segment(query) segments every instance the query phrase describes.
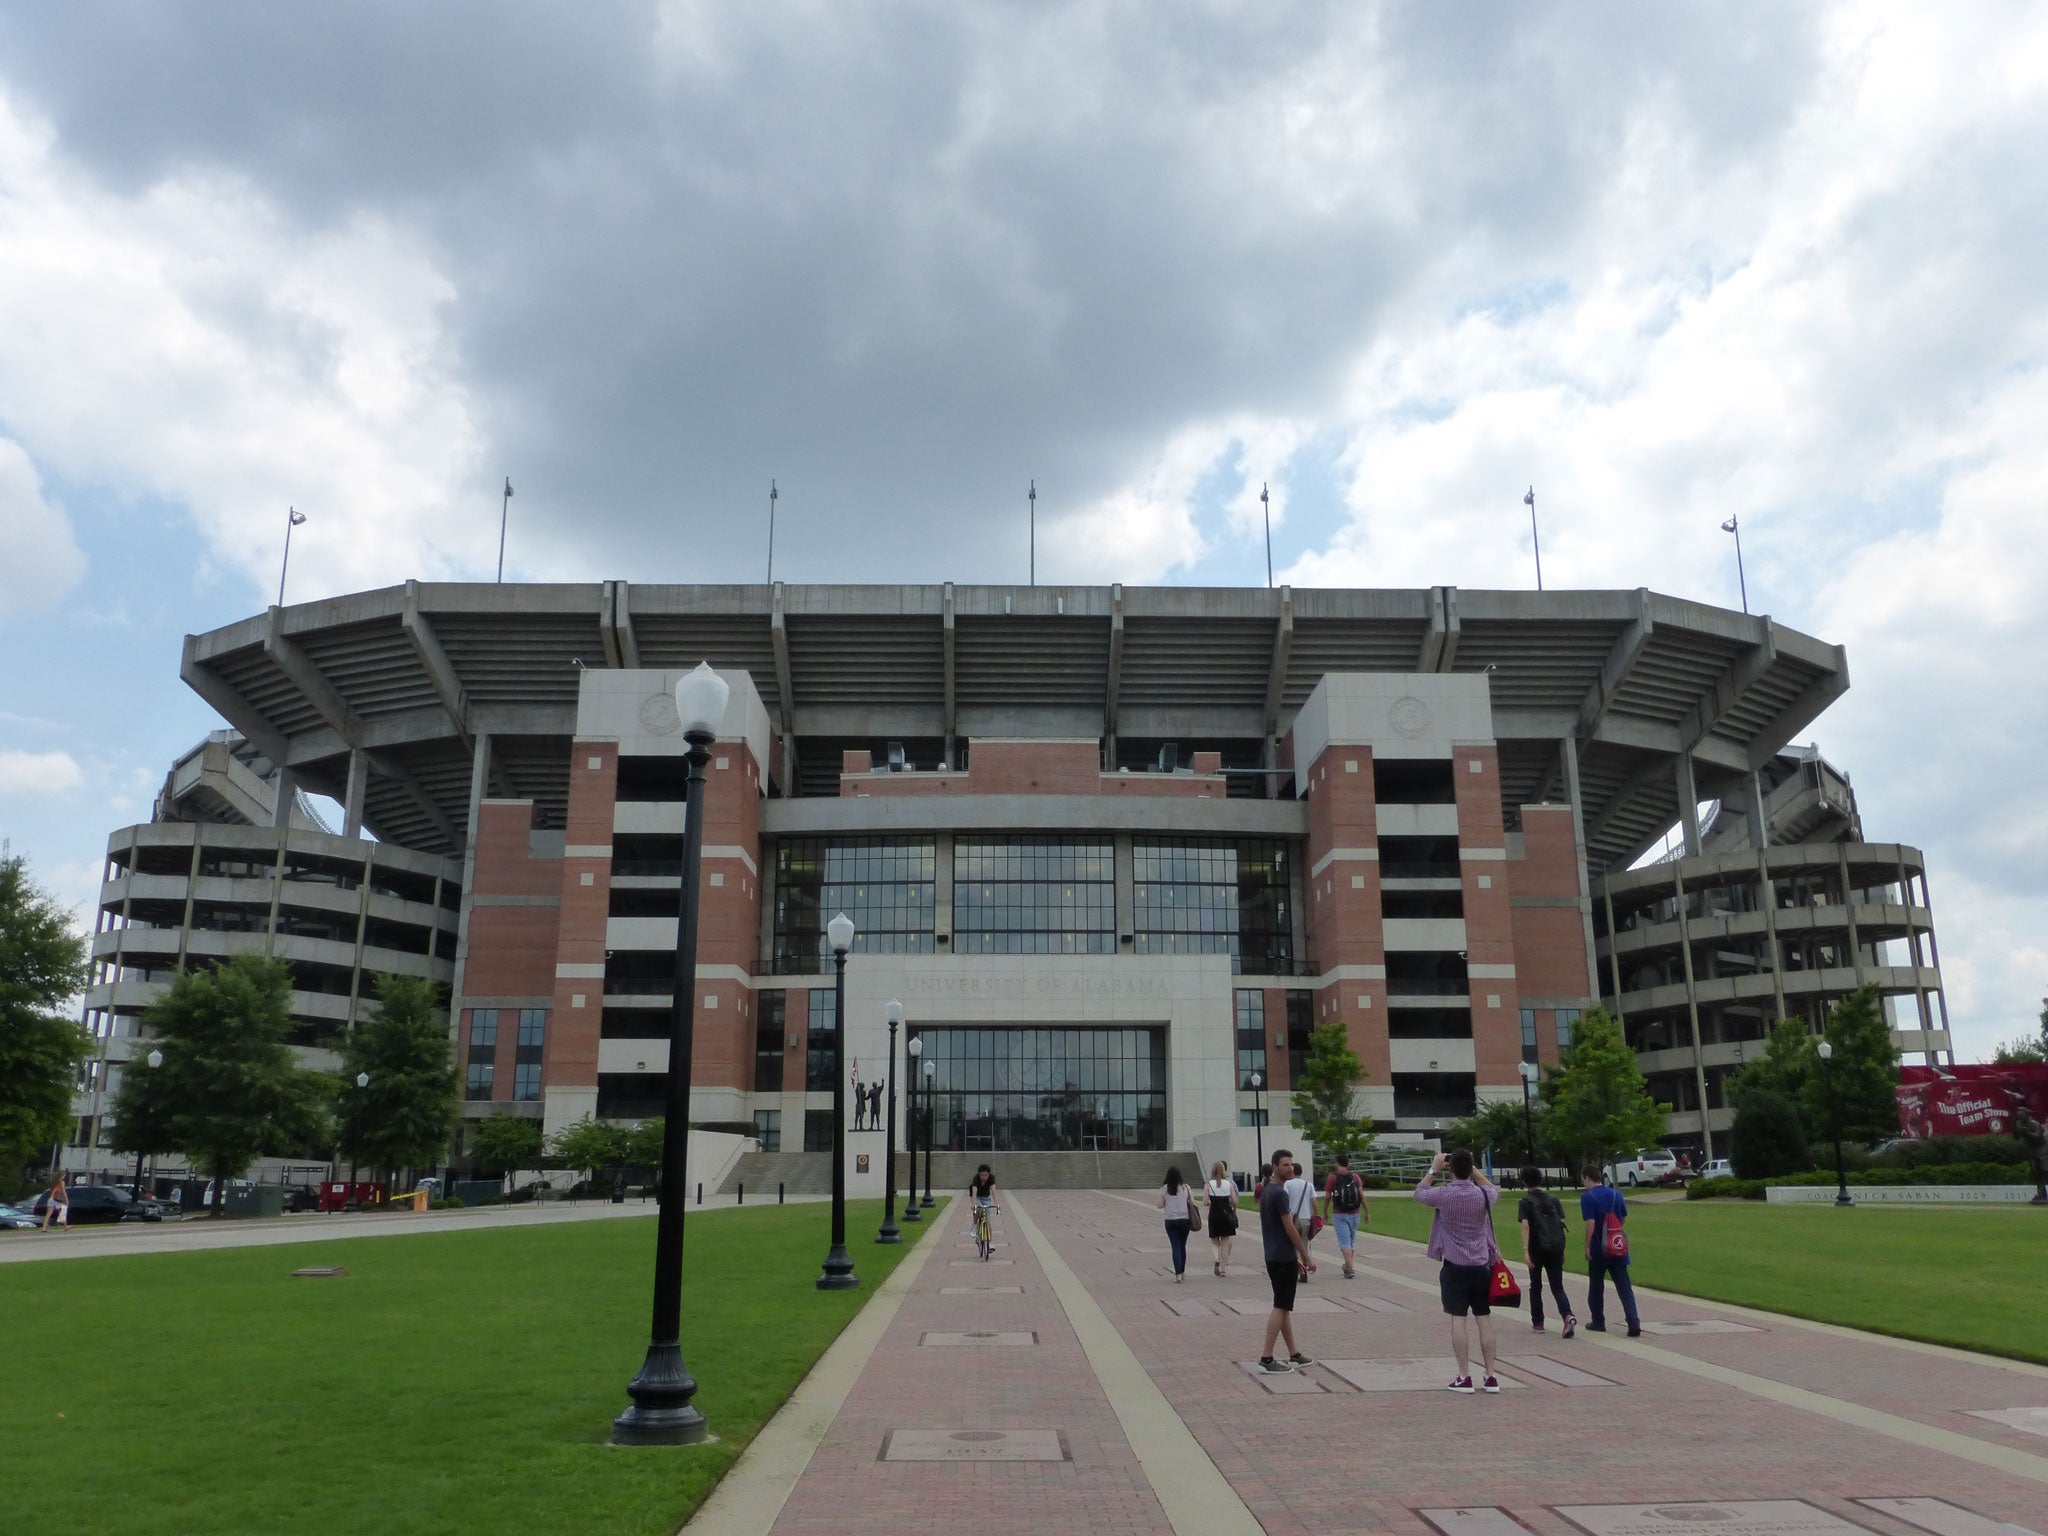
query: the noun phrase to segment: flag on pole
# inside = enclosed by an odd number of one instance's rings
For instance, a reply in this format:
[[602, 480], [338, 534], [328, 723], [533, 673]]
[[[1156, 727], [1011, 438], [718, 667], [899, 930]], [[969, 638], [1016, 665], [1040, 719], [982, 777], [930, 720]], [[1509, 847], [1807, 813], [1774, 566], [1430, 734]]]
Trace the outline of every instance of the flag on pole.
[[306, 514], [298, 513], [295, 508], [288, 509], [290, 525], [295, 526], [303, 525], [307, 520]]
[[514, 490], [508, 476], [504, 483], [504, 496], [508, 499], [514, 495]]
[[1737, 520], [1735, 516], [1731, 516], [1727, 521], [1720, 525], [1722, 530], [1728, 532], [1733, 533], [1737, 531]]

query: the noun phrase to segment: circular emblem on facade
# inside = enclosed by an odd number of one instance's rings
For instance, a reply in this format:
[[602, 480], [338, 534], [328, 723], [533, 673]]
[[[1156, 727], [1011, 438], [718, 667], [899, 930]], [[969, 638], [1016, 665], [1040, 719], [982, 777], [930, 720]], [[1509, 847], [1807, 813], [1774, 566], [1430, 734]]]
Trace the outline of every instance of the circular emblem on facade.
[[1651, 1513], [1659, 1518], [1682, 1522], [1721, 1522], [1737, 1518], [1732, 1512], [1711, 1506], [1668, 1506], [1651, 1509]]
[[1412, 696], [1404, 696], [1395, 702], [1390, 709], [1389, 722], [1394, 731], [1405, 738], [1416, 739], [1426, 735], [1431, 725], [1431, 716], [1428, 707], [1420, 700]]
[[643, 702], [639, 712], [640, 725], [646, 734], [664, 737], [674, 734], [680, 727], [681, 722], [675, 701], [671, 694], [663, 692], [648, 696]]

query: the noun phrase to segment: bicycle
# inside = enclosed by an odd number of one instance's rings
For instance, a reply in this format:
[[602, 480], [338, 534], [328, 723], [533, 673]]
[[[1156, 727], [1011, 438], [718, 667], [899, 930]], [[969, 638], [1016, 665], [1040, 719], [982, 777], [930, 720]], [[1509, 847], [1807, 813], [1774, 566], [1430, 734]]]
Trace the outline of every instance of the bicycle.
[[977, 1205], [974, 1226], [974, 1235], [980, 1259], [985, 1262], [989, 1260], [993, 1248], [991, 1215], [993, 1208], [992, 1203]]

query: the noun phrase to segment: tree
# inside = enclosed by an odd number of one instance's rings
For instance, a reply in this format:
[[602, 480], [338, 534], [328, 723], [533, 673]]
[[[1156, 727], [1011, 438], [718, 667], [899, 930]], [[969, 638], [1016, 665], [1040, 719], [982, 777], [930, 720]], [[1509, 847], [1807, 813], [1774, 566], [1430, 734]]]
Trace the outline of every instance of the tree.
[[548, 1141], [548, 1155], [562, 1166], [594, 1176], [602, 1170], [624, 1162], [627, 1152], [627, 1133], [619, 1127], [586, 1116], [558, 1132]]
[[1575, 1027], [1573, 1044], [1562, 1052], [1558, 1068], [1544, 1079], [1540, 1089], [1549, 1111], [1545, 1129], [1553, 1147], [1578, 1163], [1607, 1163], [1617, 1154], [1656, 1144], [1665, 1131], [1665, 1118], [1671, 1107], [1651, 1100], [1643, 1075], [1616, 1019], [1598, 1006], [1583, 1014]]
[[1994, 1051], [1993, 1062], [2002, 1065], [2048, 1063], [2048, 997], [2044, 997], [2039, 1017], [2039, 1032], [2034, 1038], [2021, 1037], [2013, 1041], [2000, 1044]]
[[1370, 1120], [1354, 1114], [1355, 1087], [1369, 1075], [1349, 1044], [1347, 1026], [1338, 1020], [1313, 1026], [1308, 1053], [1292, 1098], [1293, 1118], [1307, 1139], [1314, 1145], [1319, 1160], [1332, 1159], [1339, 1153], [1355, 1153], [1370, 1145], [1375, 1136]]
[[503, 1113], [498, 1113], [472, 1123], [469, 1142], [472, 1159], [479, 1169], [505, 1176], [522, 1169], [537, 1167], [543, 1154], [543, 1133], [539, 1120]]
[[72, 1102], [80, 1064], [93, 1049], [89, 1033], [56, 1010], [84, 986], [89, 970], [86, 940], [73, 930], [69, 914], [29, 881], [23, 858], [0, 858], [0, 1187], [11, 1193], [38, 1150], [69, 1141], [73, 1122]]
[[140, 1037], [134, 1041], [129, 1059], [119, 1074], [119, 1082], [107, 1106], [112, 1119], [109, 1142], [113, 1150], [127, 1154], [154, 1157], [178, 1149], [170, 1134], [171, 1108], [145, 1061], [154, 1043]]
[[1746, 1065], [1728, 1084], [1728, 1098], [1738, 1109], [1750, 1092], [1765, 1091], [1781, 1094], [1798, 1106], [1805, 1098], [1808, 1086], [1820, 1073], [1817, 1042], [1806, 1023], [1799, 1019], [1778, 1019], [1766, 1039], [1763, 1054]]
[[660, 1170], [666, 1133], [664, 1117], [653, 1117], [626, 1131], [623, 1161], [630, 1165]]
[[214, 1215], [224, 1212], [226, 1180], [239, 1176], [257, 1156], [295, 1153], [327, 1137], [328, 1084], [324, 1076], [302, 1070], [284, 1040], [290, 1028], [291, 974], [283, 959], [238, 954], [210, 970], [180, 974], [144, 1016], [144, 1032], [157, 1041], [166, 1058], [151, 1087], [168, 1107], [167, 1135], [215, 1185]]
[[1735, 1115], [1730, 1134], [1730, 1155], [1735, 1175], [1745, 1179], [1761, 1179], [1808, 1171], [1813, 1167], [1798, 1108], [1791, 1096], [1772, 1088], [1757, 1088], [1746, 1094]]
[[[352, 1160], [382, 1169], [418, 1169], [436, 1166], [445, 1156], [459, 1113], [459, 1085], [446, 1026], [433, 1016], [440, 1002], [440, 984], [422, 977], [379, 975], [374, 982], [378, 1004], [375, 1013], [356, 1028], [343, 1049], [344, 1067], [340, 1080], [342, 1149]], [[370, 1077], [368, 1088], [357, 1090], [354, 1079], [365, 1071]]]
[[[1475, 1113], [1453, 1122], [1445, 1131], [1445, 1147], [1465, 1146], [1476, 1153], [1491, 1147], [1499, 1164], [1543, 1161], [1547, 1138], [1548, 1105], [1532, 1104], [1526, 1124], [1521, 1100], [1495, 1100], [1479, 1106]], [[1529, 1145], [1527, 1125], [1534, 1126], [1534, 1146]]]
[[1877, 989], [1867, 985], [1837, 1003], [1830, 1012], [1824, 1035], [1834, 1052], [1826, 1073], [1816, 1070], [1803, 1086], [1803, 1104], [1809, 1136], [1839, 1133], [1844, 1140], [1868, 1143], [1896, 1134], [1898, 1123], [1895, 1092], [1898, 1082], [1898, 1054]]

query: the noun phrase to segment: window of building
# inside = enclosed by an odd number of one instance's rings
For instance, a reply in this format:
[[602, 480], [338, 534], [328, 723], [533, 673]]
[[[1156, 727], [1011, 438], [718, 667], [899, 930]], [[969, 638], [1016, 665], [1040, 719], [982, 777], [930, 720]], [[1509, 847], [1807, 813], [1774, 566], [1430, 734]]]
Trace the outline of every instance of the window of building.
[[470, 1047], [495, 1047], [496, 1035], [498, 1009], [477, 1009], [470, 1012]]
[[784, 1034], [786, 1026], [786, 993], [778, 988], [757, 993], [756, 1033], [752, 1088], [756, 1093], [781, 1091], [784, 1053]]
[[1305, 1072], [1311, 1049], [1314, 1025], [1313, 996], [1309, 991], [1296, 989], [1286, 992], [1286, 1030], [1291, 1084], [1299, 1085]]
[[1239, 1108], [1238, 1113], [1238, 1125], [1243, 1128], [1261, 1127], [1270, 1125], [1268, 1111], [1263, 1107], [1257, 1108]]
[[806, 1070], [805, 1091], [830, 1092], [837, 1086], [835, 1068], [836, 994], [831, 988], [812, 988], [808, 995]]
[[832, 1112], [828, 1109], [806, 1109], [804, 1119], [804, 1152], [828, 1152], [832, 1150]]
[[72, 1137], [68, 1145], [75, 1148], [85, 1148], [91, 1145], [93, 1121], [91, 1117], [78, 1117], [75, 1123]]
[[856, 922], [855, 952], [929, 954], [935, 951], [936, 847], [934, 839], [784, 839], [776, 848], [772, 968], [778, 974], [818, 974], [832, 969], [824, 928], [842, 910]]
[[489, 1100], [492, 1096], [494, 1067], [492, 1063], [472, 1061], [469, 1065], [467, 1071], [466, 1097], [473, 1101]]
[[1238, 989], [1235, 993], [1236, 1045], [1238, 1085], [1241, 1090], [1253, 1090], [1252, 1074], [1256, 1073], [1268, 1085], [1265, 1031], [1264, 993], [1256, 989]]
[[[547, 1009], [523, 1009], [519, 1011], [517, 1046], [521, 1060], [528, 1059], [528, 1051], [537, 1053], [543, 1048]], [[532, 1059], [539, 1059], [536, 1054]]]
[[1239, 974], [1287, 974], [1292, 971], [1291, 886], [1292, 855], [1289, 844], [1279, 840], [1202, 841], [1189, 839], [1145, 838], [1134, 843], [1135, 951], [1142, 954], [1228, 954]]
[[1522, 1049], [1521, 1059], [1526, 1062], [1535, 1062], [1539, 1059], [1537, 1041], [1537, 1016], [1535, 1010], [1525, 1008], [1520, 1010], [1521, 1043]]
[[541, 1064], [537, 1062], [519, 1062], [515, 1064], [514, 1099], [522, 1101], [533, 1101], [541, 1098]]
[[776, 1110], [756, 1110], [754, 1114], [754, 1133], [759, 1144], [759, 1150], [766, 1152], [780, 1152], [780, 1130], [781, 1112]]
[[1115, 878], [1113, 841], [1049, 837], [958, 838], [954, 845], [954, 952], [966, 954], [1110, 954], [1115, 952]]
[[1555, 1013], [1555, 1028], [1559, 1047], [1561, 1051], [1570, 1047], [1573, 1040], [1576, 1023], [1583, 1011], [1578, 1009], [1557, 1009]]
[[919, 1032], [924, 1044], [923, 1061], [937, 1065], [933, 1091], [936, 1145], [954, 1151], [1063, 1150], [1166, 1150], [1165, 1031], [1155, 1028], [925, 1028]]

